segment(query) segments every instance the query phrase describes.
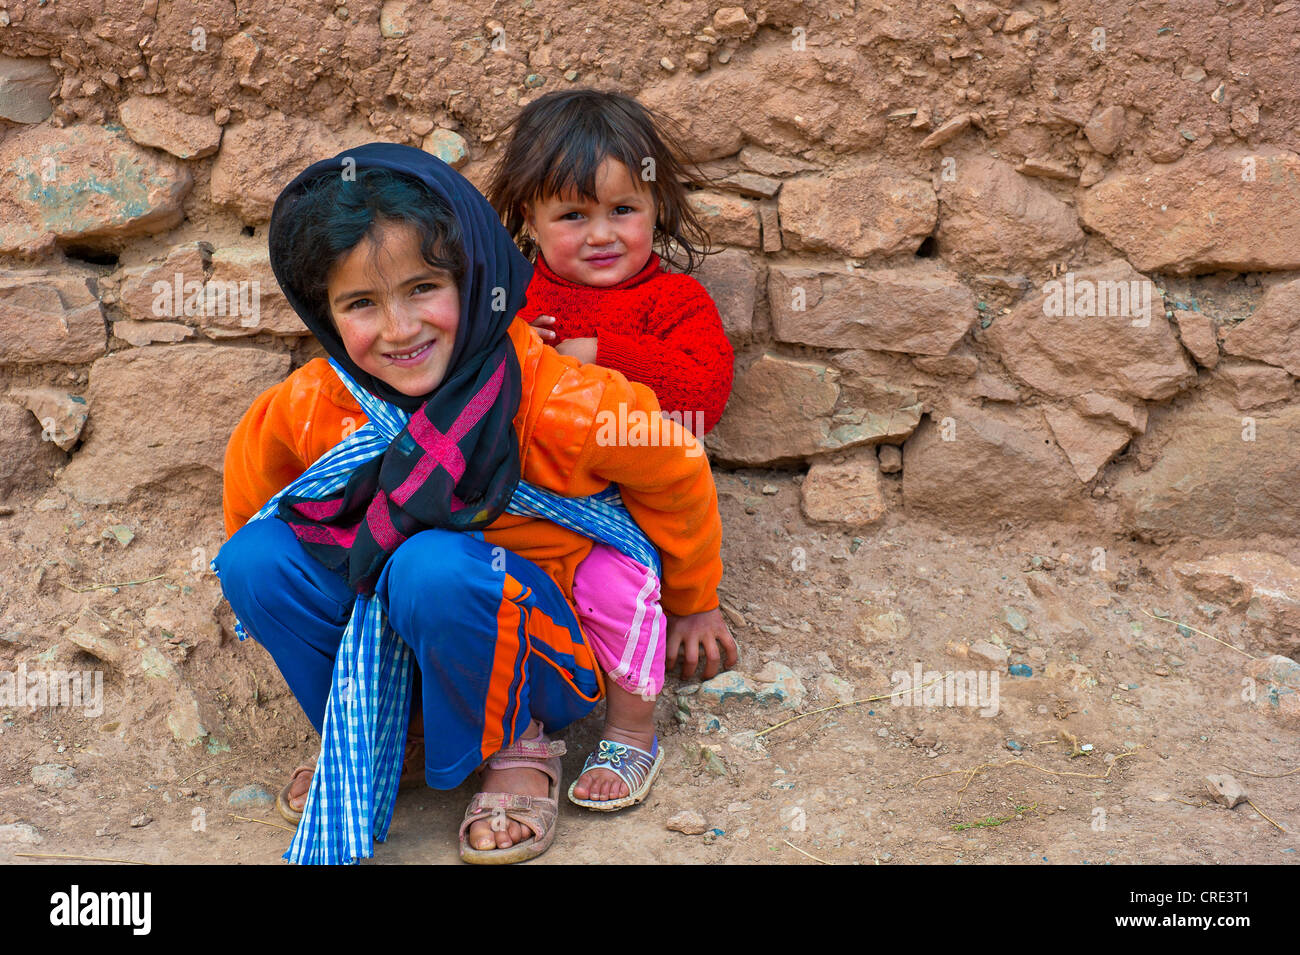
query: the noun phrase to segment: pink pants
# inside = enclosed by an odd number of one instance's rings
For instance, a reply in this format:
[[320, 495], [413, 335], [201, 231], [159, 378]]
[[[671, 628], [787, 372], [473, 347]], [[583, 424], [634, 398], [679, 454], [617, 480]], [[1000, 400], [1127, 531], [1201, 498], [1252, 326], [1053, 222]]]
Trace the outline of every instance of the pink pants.
[[588, 557], [582, 561], [575, 572], [573, 594], [578, 618], [602, 670], [626, 691], [648, 699], [658, 694], [663, 686], [665, 674], [665, 649], [667, 620], [660, 607], [660, 585], [653, 572], [610, 546], [596, 543]]

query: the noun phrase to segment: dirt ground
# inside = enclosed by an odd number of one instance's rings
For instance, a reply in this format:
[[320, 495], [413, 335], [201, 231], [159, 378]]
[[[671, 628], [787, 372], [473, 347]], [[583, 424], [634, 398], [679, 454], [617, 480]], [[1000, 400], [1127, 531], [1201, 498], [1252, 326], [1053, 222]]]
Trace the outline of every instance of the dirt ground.
[[[562, 803], [559, 837], [540, 863], [974, 864], [1295, 863], [1300, 859], [1300, 742], [1260, 705], [1243, 699], [1243, 665], [1258, 654], [1245, 615], [1207, 605], [1176, 585], [1169, 564], [1225, 549], [1188, 544], [1163, 551], [1127, 540], [1085, 540], [1078, 532], [1034, 528], [984, 538], [956, 537], [903, 517], [897, 478], [886, 479], [893, 509], [878, 526], [855, 533], [809, 525], [800, 515], [798, 476], [782, 471], [717, 472], [724, 522], [724, 600], [741, 648], [740, 670], [752, 676], [770, 661], [791, 666], [809, 692], [798, 708], [743, 698], [704, 706], [698, 691], [677, 696], [678, 679], [660, 699], [659, 730], [669, 758], [648, 802], [632, 810], [604, 816]], [[233, 639], [231, 614], [206, 563], [221, 543], [219, 516], [148, 505], [90, 509], [51, 492], [9, 504], [14, 513], [0, 517], [0, 666], [104, 670], [103, 712], [92, 717], [74, 708], [0, 707], [0, 863], [49, 863], [23, 854], [72, 855], [156, 863], [277, 863], [291, 840], [272, 805], [230, 803], [231, 793], [251, 785], [276, 793], [294, 765], [315, 759], [318, 740], [262, 648]], [[894, 673], [977, 669], [944, 647], [979, 640], [999, 641], [1032, 676], [1000, 675], [997, 714], [959, 706], [895, 706], [882, 699], [826, 710], [842, 691], [859, 701], [901, 688]], [[377, 846], [377, 863], [456, 862], [455, 833], [472, 788], [402, 790], [388, 843]], [[210, 735], [192, 747], [175, 741], [167, 720], [178, 686], [157, 675], [159, 654], [173, 662]], [[109, 667], [69, 643], [63, 631], [93, 620], [122, 655]], [[1206, 772], [1231, 772], [1248, 788], [1251, 802], [1230, 810], [1211, 803], [1202, 782]], [[599, 731], [599, 713], [567, 731], [566, 789]], [[711, 832], [687, 836], [665, 826], [682, 809], [701, 813]], [[120, 523], [135, 535], [125, 546], [103, 530]], [[1295, 542], [1252, 542], [1284, 552]]]

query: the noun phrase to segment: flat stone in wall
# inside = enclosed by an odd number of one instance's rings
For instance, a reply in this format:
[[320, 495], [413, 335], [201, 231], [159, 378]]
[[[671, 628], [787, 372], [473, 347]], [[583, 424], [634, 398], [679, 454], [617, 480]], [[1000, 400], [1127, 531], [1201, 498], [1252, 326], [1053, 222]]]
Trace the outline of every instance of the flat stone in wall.
[[1247, 271], [1300, 269], [1300, 155], [1266, 146], [1258, 150], [1208, 150], [1169, 164], [1156, 164], [1141, 173], [1114, 173], [1081, 194], [1078, 207], [1080, 219], [1086, 227], [1101, 234], [1140, 270], [1192, 274], [1226, 270]]
[[184, 492], [196, 483], [219, 495], [224, 450], [234, 427], [257, 395], [289, 374], [289, 356], [285, 353], [199, 343], [124, 349], [100, 359], [91, 367], [88, 396], [92, 410], [90, 434], [63, 472], [59, 483], [63, 490], [86, 504], [107, 504], [127, 501], [139, 489], [156, 488], [160, 494]]
[[26, 270], [0, 271], [0, 364], [80, 363], [90, 361], [103, 354], [106, 348], [106, 330], [100, 303], [95, 293], [95, 276], [90, 271], [66, 267]]
[[1182, 344], [1192, 355], [1197, 364], [1203, 367], [1212, 369], [1216, 366], [1220, 358], [1216, 329], [1213, 321], [1205, 314], [1191, 310], [1173, 309], [1174, 318]]
[[28, 410], [8, 398], [0, 397], [0, 500], [4, 500], [17, 489], [39, 488], [51, 483], [51, 470], [65, 461], [65, 456], [53, 440], [42, 440], [42, 426]]
[[1082, 485], [1068, 460], [1056, 444], [1038, 409], [992, 405], [982, 407], [955, 399], [946, 409], [928, 415], [904, 445], [903, 488], [906, 514], [965, 528], [995, 526], [1005, 521], [1021, 527], [1043, 520], [1086, 519], [1090, 513], [1081, 496]]
[[732, 194], [710, 190], [699, 190], [689, 193], [688, 200], [702, 221], [713, 243], [755, 248], [760, 245], [760, 231], [757, 205], [752, 201]]
[[947, 355], [965, 334], [976, 316], [974, 296], [953, 273], [925, 264], [900, 269], [862, 270], [821, 270], [780, 264], [769, 269], [768, 292], [775, 337], [781, 341], [831, 348], [855, 348], [937, 356]]
[[723, 327], [733, 344], [745, 343], [752, 337], [759, 268], [752, 255], [740, 250], [728, 249], [707, 257], [692, 276], [703, 285], [717, 306]]
[[1228, 332], [1223, 342], [1223, 350], [1228, 354], [1256, 359], [1284, 369], [1292, 375], [1300, 376], [1300, 279], [1273, 286], [1269, 289], [1251, 316]]
[[1227, 360], [1217, 365], [1213, 378], [1214, 384], [1219, 385], [1238, 409], [1243, 411], [1291, 399], [1293, 393], [1293, 379], [1284, 369], [1263, 363], [1234, 360]]
[[1093, 392], [1088, 392], [1073, 399], [1071, 403], [1073, 409], [1084, 417], [1093, 418], [1125, 428], [1132, 434], [1140, 434], [1146, 430], [1148, 419], [1148, 410], [1143, 402], [1125, 401], [1110, 395]]
[[902, 440], [915, 428], [922, 409], [915, 393], [880, 382], [856, 382], [847, 386], [840, 371], [820, 363], [790, 359], [767, 353], [738, 375], [725, 415], [706, 441], [714, 460], [745, 465], [760, 465], [787, 461], [849, 447]]
[[1079, 480], [1085, 483], [1091, 481], [1106, 463], [1127, 444], [1134, 434], [1129, 428], [1105, 418], [1084, 416], [1068, 408], [1049, 407], [1043, 408], [1043, 416], [1050, 426], [1057, 443], [1067, 456]]
[[1066, 259], [1086, 238], [1078, 225], [1075, 210], [1037, 180], [1021, 175], [1008, 163], [986, 156], [955, 159], [950, 180], [938, 176], [939, 219], [937, 235], [938, 250], [943, 258], [964, 269], [1022, 272], [1028, 267]]
[[220, 246], [213, 251], [211, 273], [205, 286], [204, 311], [198, 320], [207, 337], [219, 339], [269, 332], [284, 336], [302, 336], [311, 334], [285, 298], [271, 268], [268, 250], [264, 244], [260, 246]]
[[172, 248], [161, 261], [124, 269], [119, 276], [118, 306], [133, 320], [138, 322], [181, 321], [185, 318], [185, 301], [195, 295], [205, 280], [211, 253], [211, 246], [203, 242], [188, 242]]
[[246, 223], [255, 225], [269, 222], [275, 199], [287, 184], [311, 162], [332, 157], [346, 148], [358, 146], [376, 140], [373, 132], [361, 129], [338, 135], [318, 121], [302, 116], [289, 117], [273, 112], [264, 117], [230, 125], [225, 130], [220, 149], [212, 168], [211, 191], [213, 203], [235, 213]]
[[880, 163], [844, 167], [787, 181], [779, 196], [779, 214], [784, 246], [796, 250], [832, 252], [858, 258], [916, 251], [934, 229], [937, 212], [935, 193], [930, 183], [902, 170]]
[[866, 448], [839, 458], [813, 462], [800, 487], [801, 509], [809, 520], [853, 527], [864, 526], [878, 521], [885, 513], [886, 505], [880, 486], [880, 468], [874, 449]]
[[59, 79], [46, 58], [0, 56], [0, 118], [13, 123], [30, 124], [44, 121], [54, 109], [50, 96], [59, 85]]
[[180, 159], [197, 159], [211, 155], [217, 151], [221, 139], [222, 129], [209, 115], [193, 115], [182, 111], [164, 97], [135, 95], [119, 104], [119, 117], [128, 135], [140, 145], [160, 149]]
[[1135, 468], [1115, 479], [1114, 492], [1121, 501], [1125, 526], [1145, 539], [1163, 543], [1185, 537], [1249, 539], [1265, 532], [1281, 536], [1300, 536], [1300, 445], [1294, 437], [1300, 433], [1300, 404], [1245, 414], [1223, 399], [1202, 395], [1189, 406], [1167, 416], [1158, 437], [1167, 439], [1149, 470], [1139, 471]]
[[[641, 88], [636, 95], [640, 101], [680, 127], [682, 145], [694, 161], [705, 161], [733, 155], [744, 145], [752, 144], [782, 155], [799, 154], [815, 142], [840, 152], [860, 151], [880, 144], [885, 134], [885, 122], [879, 110], [868, 107], [874, 91], [863, 74], [861, 57], [853, 50], [830, 44], [819, 45], [810, 38], [804, 51], [792, 52], [788, 28], [783, 35], [757, 38], [745, 53], [744, 68], [711, 69], [701, 74], [687, 69]], [[825, 81], [830, 73], [839, 79], [833, 86]]]
[[34, 417], [40, 427], [42, 440], [52, 442], [65, 451], [72, 449], [78, 439], [87, 419], [89, 407], [84, 397], [59, 388], [44, 386], [11, 389], [10, 396], [22, 403]]
[[195, 330], [189, 326], [173, 322], [136, 321], [128, 319], [112, 322], [112, 334], [134, 346], [141, 347], [156, 343], [176, 343], [195, 337]]
[[170, 327], [159, 327], [159, 321], [168, 326], [182, 323], [201, 330], [208, 338], [219, 339], [250, 336], [263, 331], [292, 338], [309, 334], [305, 326], [284, 297], [270, 267], [268, 249], [250, 240], [244, 243], [221, 245], [215, 249], [207, 242], [189, 242], [173, 248], [162, 261], [125, 270], [120, 284], [119, 305], [137, 324], [114, 332], [134, 343], [147, 336], [155, 340], [177, 340], [177, 333]]
[[182, 202], [191, 187], [191, 174], [185, 166], [169, 156], [136, 145], [119, 126], [79, 125], [61, 129], [44, 126], [26, 128], [0, 141], [0, 252], [36, 253], [49, 250], [55, 244], [111, 249], [121, 248], [126, 239], [168, 231], [182, 220]]
[[1131, 268], [1125, 260], [1116, 260], [1099, 267], [1069, 273], [1044, 285], [1003, 316], [998, 316], [984, 335], [1014, 377], [1045, 395], [1070, 397], [1092, 391], [1106, 391], [1131, 399], [1163, 400], [1196, 382], [1195, 371], [1173, 332], [1154, 284]]

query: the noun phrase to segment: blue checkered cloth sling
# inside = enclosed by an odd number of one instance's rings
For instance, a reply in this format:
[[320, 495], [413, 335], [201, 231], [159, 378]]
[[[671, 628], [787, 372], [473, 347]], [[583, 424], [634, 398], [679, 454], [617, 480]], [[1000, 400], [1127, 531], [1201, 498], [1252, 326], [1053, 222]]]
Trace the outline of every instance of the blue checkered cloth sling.
[[[338, 652], [324, 720], [321, 752], [301, 820], [284, 859], [298, 864], [352, 864], [374, 855], [374, 841], [386, 841], [395, 803], [408, 726], [415, 664], [411, 650], [388, 624], [379, 599], [358, 594]], [[542, 518], [614, 547], [661, 576], [660, 555], [628, 513], [616, 485], [588, 498], [566, 498], [520, 481], [506, 512]], [[369, 421], [322, 456], [307, 471], [268, 501], [249, 521], [272, 517], [283, 494], [322, 497], [343, 487], [356, 466], [382, 453], [405, 427], [410, 414], [366, 391], [332, 358], [329, 365], [360, 404]], [[240, 641], [249, 636], [238, 619], [235, 628]]]

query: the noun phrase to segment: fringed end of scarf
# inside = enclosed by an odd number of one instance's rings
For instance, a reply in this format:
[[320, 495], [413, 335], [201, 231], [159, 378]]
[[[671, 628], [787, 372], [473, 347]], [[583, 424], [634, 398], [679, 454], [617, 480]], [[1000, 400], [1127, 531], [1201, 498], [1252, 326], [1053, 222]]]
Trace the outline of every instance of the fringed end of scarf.
[[408, 724], [413, 683], [413, 660], [409, 648], [387, 624], [380, 601], [359, 596], [341, 642], [324, 719], [321, 750], [298, 829], [284, 859], [293, 864], [326, 865], [355, 864], [374, 855], [374, 843], [386, 841], [395, 805]]

